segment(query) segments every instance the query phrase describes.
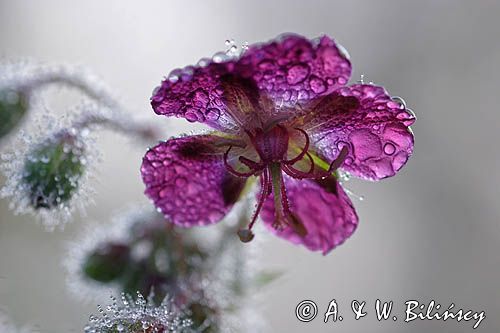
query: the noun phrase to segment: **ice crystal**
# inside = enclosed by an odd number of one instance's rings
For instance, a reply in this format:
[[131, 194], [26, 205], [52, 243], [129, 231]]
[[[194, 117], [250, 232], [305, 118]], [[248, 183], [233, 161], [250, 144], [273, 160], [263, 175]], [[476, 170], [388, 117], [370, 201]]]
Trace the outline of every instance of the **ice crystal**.
[[190, 328], [192, 324], [191, 320], [168, 298], [164, 299], [160, 306], [155, 306], [150, 299], [145, 299], [139, 292], [136, 299], [128, 295], [123, 294], [120, 301], [113, 297], [111, 297], [113, 303], [105, 308], [98, 306], [99, 316], [91, 315], [88, 324], [84, 329], [84, 333], [160, 333], [175, 332], [184, 333], [195, 332]]

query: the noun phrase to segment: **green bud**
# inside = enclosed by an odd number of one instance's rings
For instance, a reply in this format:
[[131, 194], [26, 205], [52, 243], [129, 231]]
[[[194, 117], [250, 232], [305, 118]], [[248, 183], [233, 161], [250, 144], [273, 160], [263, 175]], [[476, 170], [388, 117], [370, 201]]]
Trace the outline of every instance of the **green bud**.
[[78, 186], [78, 183], [84, 171], [83, 152], [78, 146], [76, 138], [68, 134], [63, 134], [54, 139], [49, 141], [48, 143], [42, 144], [29, 154], [24, 165], [23, 181], [29, 193], [31, 204], [35, 209], [50, 209], [58, 206], [71, 198]]
[[28, 100], [27, 96], [23, 93], [12, 90], [4, 90], [0, 92], [0, 139], [6, 135], [14, 128], [18, 125], [26, 112], [28, 108]]
[[127, 245], [116, 243], [109, 243], [98, 248], [87, 257], [83, 267], [85, 275], [96, 281], [103, 282], [110, 282], [120, 277], [125, 272], [129, 258], [130, 249]]

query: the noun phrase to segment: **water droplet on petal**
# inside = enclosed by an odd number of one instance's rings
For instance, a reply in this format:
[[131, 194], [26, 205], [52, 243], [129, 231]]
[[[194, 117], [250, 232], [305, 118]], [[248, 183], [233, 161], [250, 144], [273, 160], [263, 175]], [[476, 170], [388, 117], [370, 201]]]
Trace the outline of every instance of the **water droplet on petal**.
[[292, 85], [294, 85], [303, 82], [308, 76], [310, 72], [310, 67], [306, 64], [301, 63], [299, 64], [294, 65], [288, 69], [286, 78], [288, 83]]
[[186, 120], [190, 122], [196, 122], [198, 120], [198, 116], [197, 115], [196, 110], [195, 110], [191, 108], [186, 111], [185, 116]]
[[394, 154], [396, 147], [391, 143], [386, 143], [383, 148], [385, 154], [390, 155]]
[[218, 120], [220, 116], [221, 113], [219, 109], [215, 108], [209, 108], [206, 112], [206, 116], [207, 120]]
[[324, 81], [318, 77], [314, 76], [312, 76], [310, 80], [310, 86], [312, 91], [317, 94], [320, 94], [326, 91], [326, 85]]
[[341, 85], [345, 85], [347, 83], [347, 79], [342, 77], [339, 77], [337, 81], [337, 83]]
[[394, 96], [393, 98], [392, 96], [392, 100], [400, 104], [400, 105], [402, 109], [406, 109], [406, 103], [403, 98], [402, 98], [398, 96]]
[[337, 42], [337, 47], [342, 56], [348, 60], [350, 59], [350, 56], [346, 48], [340, 44], [338, 43]]

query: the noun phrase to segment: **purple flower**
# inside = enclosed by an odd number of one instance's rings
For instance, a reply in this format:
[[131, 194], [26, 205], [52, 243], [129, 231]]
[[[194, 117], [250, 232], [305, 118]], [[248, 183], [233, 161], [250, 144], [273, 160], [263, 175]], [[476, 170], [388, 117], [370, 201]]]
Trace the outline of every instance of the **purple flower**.
[[260, 189], [256, 209], [247, 229], [240, 230], [239, 235], [243, 241], [250, 241], [254, 236], [251, 230], [259, 215], [267, 226], [278, 236], [325, 254], [344, 242], [356, 229], [358, 218], [350, 200], [338, 182], [336, 169], [340, 168], [358, 177], [370, 180], [377, 180], [392, 176], [404, 165], [412, 153], [414, 139], [409, 127], [416, 119], [400, 100], [391, 98], [384, 88], [368, 84], [357, 84], [346, 86], [351, 73], [351, 64], [345, 52], [327, 36], [311, 41], [298, 35], [286, 35], [268, 43], [251, 46], [241, 57], [220, 62], [205, 62], [205, 66], [191, 67], [174, 71], [155, 92], [151, 100], [154, 111], [161, 115], [182, 117], [191, 122], [201, 122], [215, 129], [213, 133], [170, 139], [149, 150], [144, 157], [141, 171], [146, 187], [146, 194], [164, 214], [176, 224], [186, 227], [216, 223], [224, 217], [238, 199], [247, 179], [260, 178]]

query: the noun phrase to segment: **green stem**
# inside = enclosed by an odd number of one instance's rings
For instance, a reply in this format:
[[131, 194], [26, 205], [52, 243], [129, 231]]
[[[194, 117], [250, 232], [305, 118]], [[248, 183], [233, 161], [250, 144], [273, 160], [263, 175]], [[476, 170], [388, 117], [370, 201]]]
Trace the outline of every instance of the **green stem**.
[[282, 181], [281, 168], [279, 163], [272, 163], [269, 167], [272, 181], [274, 200], [276, 221], [280, 221], [282, 217], [283, 209], [283, 204], [282, 200], [281, 191]]

